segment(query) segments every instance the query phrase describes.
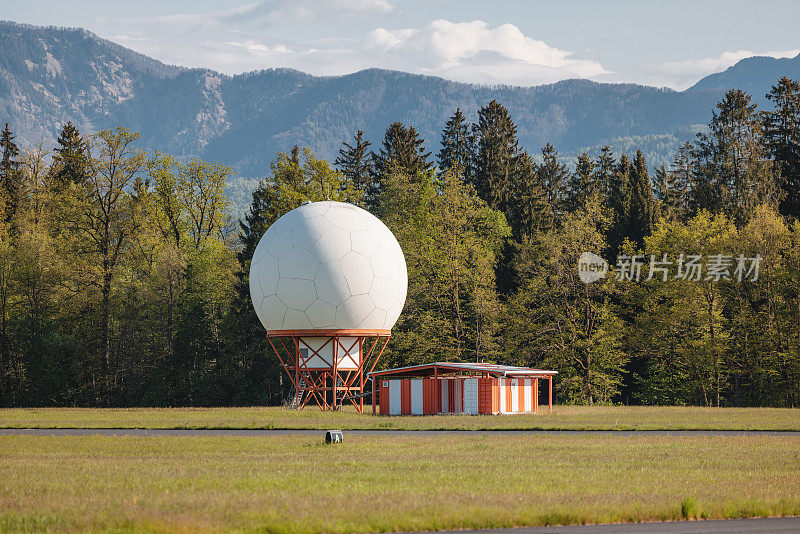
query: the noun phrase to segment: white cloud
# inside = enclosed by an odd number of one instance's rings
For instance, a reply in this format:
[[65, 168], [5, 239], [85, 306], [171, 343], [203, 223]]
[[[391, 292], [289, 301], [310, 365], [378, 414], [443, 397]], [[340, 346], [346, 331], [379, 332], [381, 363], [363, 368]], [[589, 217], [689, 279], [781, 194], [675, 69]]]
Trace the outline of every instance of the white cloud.
[[291, 2], [269, 0], [212, 13], [189, 15], [181, 14], [135, 19], [99, 19], [92, 29], [124, 45], [167, 62], [193, 67], [207, 67], [230, 74], [265, 68], [288, 67], [319, 75], [338, 75], [375, 67], [439, 76], [458, 81], [491, 84], [535, 85], [573, 78], [586, 78], [598, 81], [638, 83], [683, 90], [708, 74], [724, 70], [742, 59], [753, 56], [794, 57], [800, 50], [768, 51], [737, 50], [706, 58], [649, 63], [620, 72], [611, 72], [588, 51], [581, 53], [558, 48], [525, 33], [513, 23], [492, 26], [481, 20], [460, 22], [438, 19], [418, 27], [390, 28], [386, 23], [387, 19], [400, 20], [398, 8], [389, 0], [298, 0]]
[[779, 58], [795, 57], [800, 50], [771, 51], [759, 52], [747, 50], [727, 51], [715, 57], [645, 64], [640, 71], [623, 75], [616, 75], [600, 77], [608, 81], [631, 81], [659, 86], [666, 86], [678, 90], [683, 90], [693, 85], [702, 78], [710, 74], [723, 71], [745, 58], [760, 56]]
[[[274, 67], [290, 67], [320, 75], [345, 74], [372, 66], [440, 76], [457, 81], [533, 85], [580, 77], [604, 82], [628, 82], [684, 89], [710, 73], [722, 71], [742, 59], [755, 55], [786, 57], [796, 55], [798, 50], [760, 51], [755, 46], [769, 36], [769, 49], [796, 46], [784, 32], [792, 17], [784, 16], [785, 25], [743, 35], [738, 21], [729, 20], [731, 31], [714, 39], [699, 31], [692, 35], [667, 34], [652, 28], [643, 34], [640, 25], [623, 23], [624, 28], [598, 22], [613, 10], [580, 10], [584, 20], [573, 20], [575, 9], [544, 9], [559, 31], [539, 34], [541, 11], [530, 1], [500, 8], [491, 3], [433, 0], [240, 0], [216, 3], [216, 12], [202, 12], [214, 3], [203, 2], [187, 7], [188, 13], [176, 13], [168, 1], [157, 11], [165, 16], [142, 16], [136, 6], [97, 9], [96, 13], [117, 13], [117, 18], [97, 18], [86, 25], [87, 14], [71, 16], [66, 23], [82, 25], [104, 37], [166, 62], [192, 67], [206, 67], [229, 74]], [[654, 15], [652, 8], [625, 14], [631, 20]], [[672, 10], [664, 8], [660, 16], [670, 16]], [[60, 11], [53, 9], [49, 16], [51, 20]], [[597, 18], [598, 24], [583, 24]]]
[[[400, 11], [388, 0], [297, 0], [290, 2], [268, 0], [210, 13], [194, 14], [172, 14], [163, 16], [113, 19], [99, 18], [89, 27], [96, 33], [143, 53], [169, 63], [192, 67], [206, 67], [229, 74], [274, 67], [292, 67], [318, 74], [338, 74], [360, 68], [362, 62], [351, 59], [355, 52], [351, 47], [359, 40], [350, 36], [346, 27], [356, 21], [368, 21]], [[325, 32], [331, 28], [337, 28], [345, 33], [345, 37]], [[341, 50], [341, 43], [349, 43], [349, 48]]]
[[600, 63], [579, 57], [573, 53], [550, 46], [544, 42], [527, 36], [514, 24], [505, 24], [492, 28], [485, 22], [480, 20], [456, 23], [440, 19], [432, 22], [422, 29], [388, 30], [382, 27], [371, 31], [363, 41], [364, 48], [374, 60], [380, 62], [382, 66], [419, 73], [439, 75], [460, 81], [483, 83], [500, 83], [526, 85], [546, 83], [568, 78], [590, 77], [608, 73]]
[[248, 26], [268, 25], [290, 23], [300, 20], [307, 22], [316, 20], [325, 21], [333, 17], [345, 15], [359, 16], [385, 15], [399, 11], [394, 5], [386, 0], [296, 0], [289, 2], [284, 2], [277, 0], [270, 0], [251, 4], [209, 15], [224, 24], [242, 24]]
[[418, 33], [417, 30], [412, 29], [396, 30], [392, 31], [381, 28], [377, 28], [368, 34], [365, 40], [366, 47], [370, 49], [375, 48], [380, 50], [386, 52], [401, 45]]
[[706, 75], [710, 73], [722, 71], [732, 66], [742, 59], [755, 56], [764, 56], [778, 58], [795, 57], [800, 51], [800, 50], [757, 52], [745, 50], [723, 52], [720, 56], [715, 57], [692, 60], [665, 62], [658, 64], [656, 70], [670, 74], [681, 75], [694, 75], [699, 74]]
[[[198, 14], [173, 14], [160, 16], [116, 19], [98, 18], [95, 27], [106, 35], [115, 35], [110, 31], [114, 29], [128, 40], [134, 40], [142, 34], [147, 34], [165, 41], [176, 35], [209, 39], [232, 33], [262, 32], [266, 30], [303, 28], [306, 34], [313, 24], [325, 24], [338, 18], [367, 17], [390, 14], [399, 11], [389, 0], [295, 0], [291, 2], [276, 0], [267, 0], [215, 12]], [[172, 45], [189, 46], [190, 42], [176, 42]]]
[[269, 47], [263, 44], [254, 41], [236, 42], [231, 41], [224, 44], [236, 47], [238, 47], [251, 52], [260, 52], [269, 53], [271, 52], [285, 54], [290, 54], [293, 52], [281, 44], [276, 45], [273, 47]]
[[[491, 27], [484, 21], [456, 22], [438, 19], [420, 28], [389, 29], [370, 22], [385, 21], [385, 15], [398, 9], [386, 0], [300, 0], [294, 3], [262, 2], [215, 13], [198, 15], [172, 15], [143, 19], [99, 20], [103, 35], [125, 36], [123, 44], [167, 62], [193, 67], [207, 67], [231, 74], [271, 67], [290, 67], [320, 75], [336, 75], [374, 67], [441, 76], [458, 81], [495, 84], [535, 85], [570, 78], [582, 78], [608, 74], [600, 63], [554, 47], [526, 35], [515, 25], [507, 24]], [[340, 31], [340, 35], [314, 31], [318, 27], [350, 28], [355, 17], [362, 21], [360, 31]], [[340, 24], [329, 24], [336, 17]]]

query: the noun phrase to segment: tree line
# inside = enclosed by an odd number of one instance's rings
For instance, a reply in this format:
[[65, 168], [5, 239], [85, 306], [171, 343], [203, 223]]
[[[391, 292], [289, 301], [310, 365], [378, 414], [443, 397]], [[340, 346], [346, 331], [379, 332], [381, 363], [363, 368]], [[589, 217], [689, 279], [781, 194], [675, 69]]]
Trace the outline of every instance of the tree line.
[[[19, 151], [8, 124], [0, 135], [0, 404], [8, 405], [210, 405], [282, 403], [291, 393], [250, 304], [247, 271], [259, 238], [276, 219], [305, 200], [340, 200], [358, 204], [382, 219], [396, 235], [405, 254], [410, 277], [407, 302], [381, 365], [396, 366], [441, 360], [494, 362], [557, 369], [556, 394], [561, 403], [606, 403], [797, 406], [800, 399], [800, 83], [782, 77], [767, 95], [774, 109], [760, 112], [745, 91], [730, 90], [718, 104], [706, 129], [680, 147], [671, 165], [650, 169], [642, 153], [616, 155], [606, 146], [595, 159], [584, 153], [568, 165], [550, 143], [533, 155], [518, 143], [516, 123], [502, 104], [494, 100], [479, 109], [473, 125], [458, 108], [447, 121], [435, 154], [410, 124], [392, 123], [376, 147], [359, 130], [331, 164], [298, 147], [278, 155], [252, 195], [252, 205], [242, 220], [232, 221], [223, 188], [234, 172], [226, 165], [141, 151], [136, 133], [120, 128], [84, 137], [68, 122], [52, 152], [40, 146]], [[606, 259], [611, 271], [593, 284], [582, 281], [576, 265], [586, 251]], [[690, 258], [717, 261], [695, 277], [679, 276]], [[746, 277], [738, 270], [744, 257], [751, 261]]]

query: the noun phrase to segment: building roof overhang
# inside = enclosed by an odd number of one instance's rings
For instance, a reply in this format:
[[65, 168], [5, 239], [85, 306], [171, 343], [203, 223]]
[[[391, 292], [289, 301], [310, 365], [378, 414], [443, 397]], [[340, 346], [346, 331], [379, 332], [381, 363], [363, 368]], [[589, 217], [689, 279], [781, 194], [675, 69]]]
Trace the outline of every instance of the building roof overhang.
[[489, 375], [495, 377], [549, 378], [555, 375], [557, 371], [537, 369], [526, 367], [511, 366], [477, 362], [473, 363], [455, 362], [435, 362], [431, 363], [370, 372], [367, 376], [380, 378], [389, 376], [396, 377], [423, 377], [457, 373]]

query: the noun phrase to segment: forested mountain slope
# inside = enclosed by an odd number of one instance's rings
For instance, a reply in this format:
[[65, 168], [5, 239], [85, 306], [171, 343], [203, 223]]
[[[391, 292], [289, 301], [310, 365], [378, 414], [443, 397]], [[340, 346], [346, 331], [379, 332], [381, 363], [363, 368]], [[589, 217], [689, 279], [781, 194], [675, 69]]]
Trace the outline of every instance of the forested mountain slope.
[[231, 164], [244, 177], [262, 176], [278, 151], [285, 151], [295, 144], [306, 145], [323, 157], [332, 159], [343, 140], [362, 128], [369, 140], [379, 141], [389, 123], [399, 121], [414, 124], [431, 148], [437, 143], [443, 124], [457, 106], [473, 121], [478, 108], [494, 98], [504, 104], [518, 121], [520, 143], [534, 153], [547, 142], [553, 143], [564, 157], [609, 144], [618, 152], [641, 147], [652, 165], [670, 160], [678, 145], [709, 121], [711, 109], [727, 88], [736, 85], [753, 90], [758, 101], [778, 76], [777, 71], [796, 74], [800, 60], [746, 59], [724, 73], [711, 75], [685, 92], [628, 84], [603, 84], [575, 79], [538, 87], [480, 86], [453, 82], [434, 77], [375, 69], [334, 77], [318, 77], [287, 69], [270, 69], [230, 77], [213, 71], [169, 66], [79, 29], [45, 28], [2, 22], [0, 26], [0, 121], [8, 121], [23, 144], [52, 144], [61, 125], [70, 119], [85, 133], [122, 124], [141, 133], [145, 147], [164, 150], [185, 157], [194, 155]]

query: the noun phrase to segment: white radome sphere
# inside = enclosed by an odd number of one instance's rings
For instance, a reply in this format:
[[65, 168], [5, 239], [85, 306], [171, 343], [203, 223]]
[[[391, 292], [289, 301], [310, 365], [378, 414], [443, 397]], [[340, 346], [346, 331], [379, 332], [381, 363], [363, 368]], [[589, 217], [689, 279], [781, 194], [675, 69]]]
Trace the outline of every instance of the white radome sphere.
[[404, 306], [408, 282], [406, 266], [402, 250], [391, 231], [377, 218], [365, 210], [347, 203], [326, 201], [304, 204], [280, 217], [264, 234], [256, 248], [250, 268], [250, 294], [258, 317], [267, 330], [389, 330], [395, 324]]

